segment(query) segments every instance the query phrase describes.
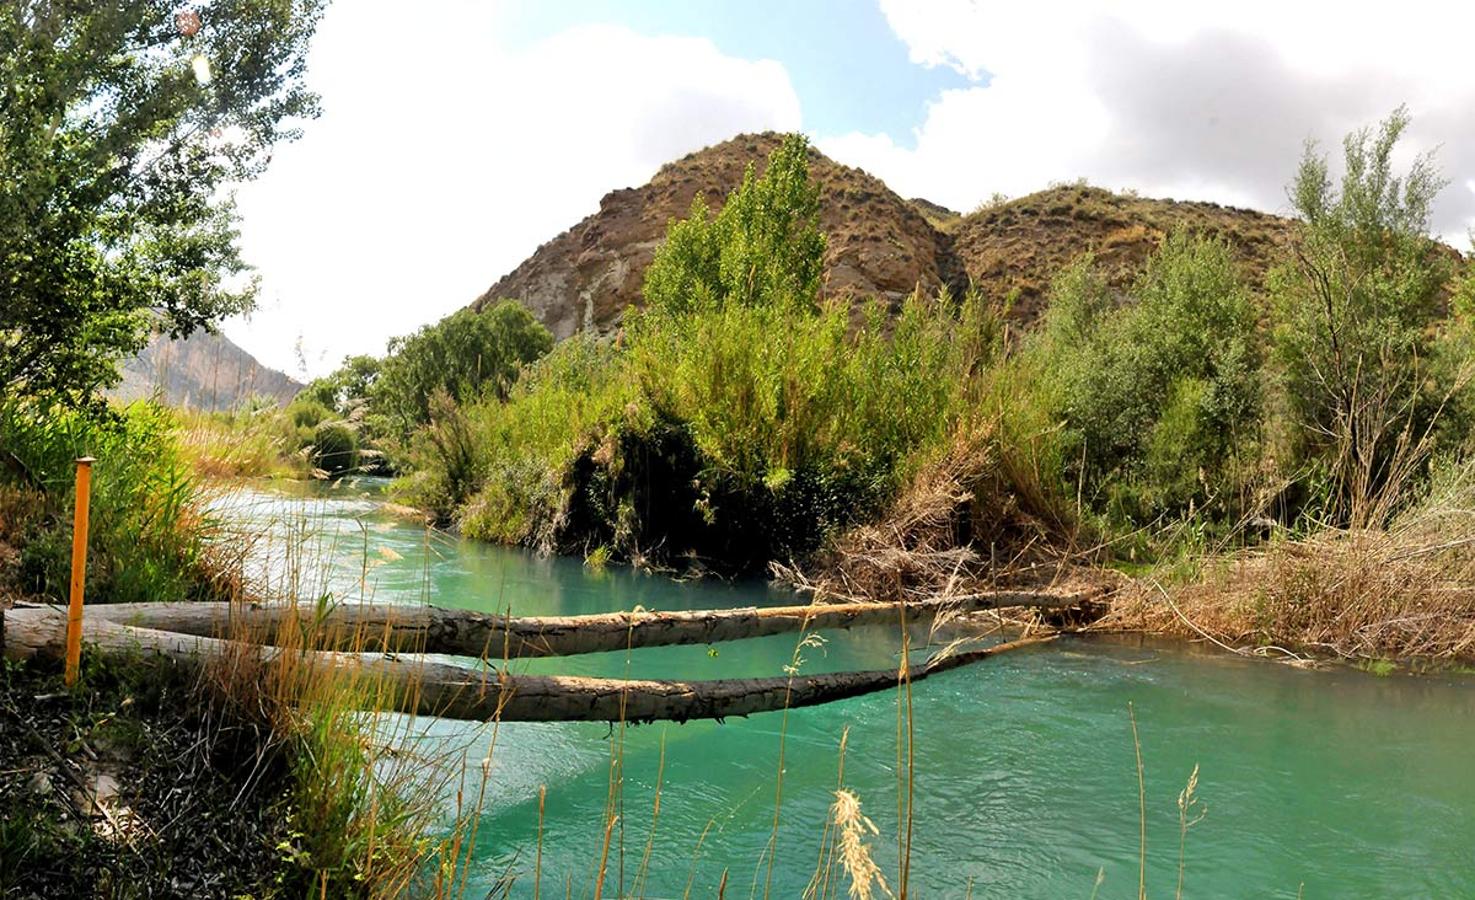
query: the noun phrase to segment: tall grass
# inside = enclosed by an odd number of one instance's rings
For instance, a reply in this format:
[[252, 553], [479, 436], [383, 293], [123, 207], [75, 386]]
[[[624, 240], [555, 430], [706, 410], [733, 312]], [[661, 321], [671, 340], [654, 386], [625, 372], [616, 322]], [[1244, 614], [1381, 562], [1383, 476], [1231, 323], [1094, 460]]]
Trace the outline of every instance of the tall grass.
[[[74, 458], [85, 454], [95, 456], [87, 594], [88, 603], [211, 600], [288, 603], [299, 614], [291, 626], [275, 631], [276, 649], [261, 651], [261, 635], [230, 633], [232, 651], [207, 662], [199, 702], [234, 730], [249, 729], [258, 736], [255, 772], [239, 772], [243, 791], [273, 771], [288, 784], [287, 840], [280, 848], [288, 881], [309, 896], [456, 896], [455, 884], [472, 852], [467, 825], [476, 817], [477, 802], [459, 802], [448, 823], [445, 805], [464, 769], [463, 750], [439, 740], [425, 740], [423, 721], [384, 712], [401, 706], [407, 686], [348, 663], [327, 665], [313, 652], [331, 643], [321, 629], [322, 613], [334, 602], [326, 581], [335, 549], [292, 534], [274, 548], [259, 534], [242, 532], [208, 513], [207, 493], [178, 444], [180, 424], [173, 413], [141, 402], [109, 414], [0, 405], [0, 435], [9, 483], [0, 487], [0, 539], [19, 547], [22, 594], [62, 603], [67, 585]], [[277, 571], [275, 579], [248, 578], [247, 561]], [[367, 651], [376, 635], [352, 635], [355, 647]]]
[[312, 474], [312, 450], [300, 446], [293, 428], [289, 427], [281, 410], [270, 407], [249, 407], [226, 413], [177, 410], [173, 413], [179, 421], [179, 445], [181, 455], [202, 478], [268, 477], [305, 478]]
[[[360, 628], [346, 636], [325, 625], [327, 611], [353, 598], [335, 596], [328, 578], [334, 555], [354, 552], [336, 539], [309, 533], [305, 523], [286, 522], [283, 534], [258, 539], [250, 549], [251, 567], [270, 575], [251, 579], [252, 602], [281, 603], [290, 611], [285, 624], [272, 630], [270, 649], [261, 650], [267, 636], [238, 625], [227, 635], [232, 650], [210, 661], [204, 680], [210, 702], [231, 720], [256, 727], [266, 740], [263, 753], [280, 767], [289, 785], [287, 817], [291, 840], [281, 848], [296, 888], [314, 897], [459, 897], [464, 892], [467, 867], [474, 853], [489, 759], [481, 765], [482, 782], [470, 797], [464, 790], [465, 775], [478, 769], [466, 758], [470, 741], [430, 734], [432, 721], [394, 712], [413, 704], [418, 682], [411, 655], [404, 656], [409, 679], [354, 664], [358, 655], [375, 652], [384, 635]], [[366, 547], [360, 590], [366, 593], [370, 563]]]
[[67, 595], [71, 538], [70, 511], [76, 457], [95, 456], [91, 496], [91, 534], [87, 573], [88, 602], [132, 602], [171, 599], [223, 599], [235, 593], [229, 549], [210, 540], [216, 526], [202, 504], [204, 490], [175, 444], [175, 422], [170, 412], [144, 401], [107, 416], [57, 408], [39, 409], [14, 403], [0, 403], [0, 445], [7, 460], [14, 489], [34, 491], [41, 504], [21, 541], [20, 588], [26, 593], [62, 602]]

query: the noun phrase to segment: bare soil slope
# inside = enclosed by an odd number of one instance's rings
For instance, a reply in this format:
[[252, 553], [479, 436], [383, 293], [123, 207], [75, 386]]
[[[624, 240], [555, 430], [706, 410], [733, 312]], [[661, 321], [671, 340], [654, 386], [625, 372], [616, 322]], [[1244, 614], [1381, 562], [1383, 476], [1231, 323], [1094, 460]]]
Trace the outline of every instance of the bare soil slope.
[[[822, 189], [821, 227], [828, 236], [826, 297], [876, 297], [895, 303], [917, 287], [929, 291], [946, 284], [960, 291], [971, 282], [995, 300], [1015, 296], [1014, 318], [1026, 324], [1039, 317], [1052, 276], [1068, 261], [1089, 250], [1113, 284], [1125, 287], [1166, 234], [1179, 225], [1227, 239], [1245, 266], [1245, 275], [1258, 287], [1291, 228], [1290, 219], [1208, 203], [1145, 199], [1082, 185], [1056, 187], [962, 215], [923, 199], [905, 200], [873, 176], [811, 150], [811, 173]], [[761, 168], [781, 139], [780, 134], [742, 135], [668, 163], [644, 186], [613, 191], [603, 198], [598, 211], [547, 243], [475, 301], [476, 309], [503, 297], [522, 301], [561, 339], [586, 326], [604, 330], [616, 325], [625, 307], [640, 304], [642, 276], [672, 219], [685, 216], [694, 196], [701, 191], [714, 209], [738, 185], [749, 162]]]
[[121, 365], [122, 382], [110, 393], [123, 402], [158, 396], [167, 404], [209, 411], [230, 410], [257, 396], [268, 397], [280, 404], [288, 403], [302, 388], [302, 384], [283, 373], [265, 366], [222, 334], [213, 334], [201, 331], [181, 340], [172, 340], [165, 334], [156, 334], [138, 355]]
[[[672, 218], [684, 218], [695, 195], [701, 191], [714, 211], [740, 182], [750, 161], [761, 170], [770, 152], [780, 144], [781, 134], [742, 135], [667, 164], [644, 186], [613, 191], [601, 199], [600, 210], [539, 248], [535, 254], [489, 288], [474, 304], [478, 309], [500, 298], [518, 299], [526, 305], [561, 339], [588, 325], [603, 329], [616, 323], [626, 306], [639, 303], [643, 275]], [[916, 288], [932, 289], [957, 276], [935, 230], [918, 209], [862, 170], [841, 165], [812, 150], [811, 175], [821, 187], [823, 207], [821, 226], [828, 238], [826, 295], [839, 297], [876, 296], [898, 301]]]

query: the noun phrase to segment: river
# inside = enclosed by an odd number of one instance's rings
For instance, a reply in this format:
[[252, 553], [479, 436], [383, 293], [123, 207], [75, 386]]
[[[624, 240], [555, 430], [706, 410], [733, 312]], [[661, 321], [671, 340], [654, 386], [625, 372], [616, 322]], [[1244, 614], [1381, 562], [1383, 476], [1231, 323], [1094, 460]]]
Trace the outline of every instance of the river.
[[[916, 897], [1008, 897], [1136, 897], [1140, 842], [1137, 761], [1128, 704], [1135, 711], [1145, 774], [1147, 889], [1152, 896], [1172, 896], [1179, 876], [1179, 793], [1197, 764], [1201, 820], [1186, 833], [1184, 897], [1475, 897], [1475, 682], [1467, 677], [1379, 677], [1348, 669], [1314, 671], [1150, 641], [1069, 640], [939, 675], [915, 687], [914, 814], [910, 885]], [[834, 798], [841, 736], [849, 729], [843, 777], [879, 830], [869, 840], [888, 879], [898, 870], [898, 700], [887, 692], [789, 713], [770, 713], [718, 723], [658, 724], [619, 729], [584, 723], [507, 723], [497, 728], [468, 896], [480, 896], [514, 875], [510, 896], [531, 898], [539, 825], [539, 788], [546, 787], [541, 863], [543, 896], [592, 896], [604, 840], [613, 752], [622, 751], [622, 815], [610, 837], [605, 897], [634, 886], [650, 832], [659, 771], [660, 805], [644, 897], [713, 896], [726, 871], [728, 897], [764, 896], [782, 735], [785, 763], [770, 897], [798, 898], [815, 871], [828, 807]], [[678, 581], [619, 568], [593, 571], [575, 559], [547, 558], [431, 532], [386, 510], [377, 481], [236, 488], [217, 504], [223, 515], [274, 549], [263, 578], [294, 558], [301, 591], [533, 615], [588, 613], [636, 608], [669, 610], [794, 602], [793, 596], [760, 582]], [[706, 647], [679, 647], [516, 663], [517, 671], [636, 677], [708, 678], [780, 675], [795, 657], [795, 638], [785, 636]], [[826, 634], [825, 644], [803, 649], [803, 673], [896, 665], [898, 636], [881, 628]], [[492, 748], [490, 728], [449, 722], [434, 726], [437, 736], [468, 743], [476, 760]]]

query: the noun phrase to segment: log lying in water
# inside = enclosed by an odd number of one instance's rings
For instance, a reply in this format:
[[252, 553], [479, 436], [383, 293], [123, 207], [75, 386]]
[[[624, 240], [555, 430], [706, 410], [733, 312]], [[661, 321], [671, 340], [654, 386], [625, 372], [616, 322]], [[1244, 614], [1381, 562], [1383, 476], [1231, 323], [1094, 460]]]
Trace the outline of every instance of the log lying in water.
[[[514, 617], [438, 607], [385, 604], [344, 604], [331, 607], [319, 617], [307, 606], [210, 603], [143, 603], [88, 606], [87, 617], [103, 617], [120, 624], [205, 637], [238, 637], [258, 643], [279, 644], [279, 628], [311, 628], [313, 645], [331, 649], [438, 653], [494, 660], [569, 655], [671, 645], [703, 644], [809, 630], [836, 629], [883, 624], [898, 625], [903, 607], [896, 603], [855, 603], [665, 612], [627, 612], [561, 617]], [[969, 612], [1010, 607], [1069, 608], [1087, 599], [1084, 594], [1035, 591], [999, 591], [905, 605], [907, 623], [929, 621], [946, 612]]]
[[[472, 721], [638, 721], [712, 719], [821, 704], [896, 687], [902, 674], [898, 669], [762, 678], [705, 680], [630, 680], [561, 676], [523, 675], [437, 663], [417, 657], [319, 651], [304, 654], [310, 665], [357, 672], [386, 687], [384, 709]], [[83, 639], [93, 653], [161, 656], [187, 666], [254, 657], [267, 664], [284, 649], [125, 625], [94, 614], [85, 620]], [[66, 612], [52, 607], [25, 607], [0, 612], [0, 640], [6, 657], [19, 659], [37, 656], [60, 658], [65, 650]], [[912, 681], [1052, 638], [1048, 636], [1004, 643], [983, 649], [934, 658], [907, 670]]]

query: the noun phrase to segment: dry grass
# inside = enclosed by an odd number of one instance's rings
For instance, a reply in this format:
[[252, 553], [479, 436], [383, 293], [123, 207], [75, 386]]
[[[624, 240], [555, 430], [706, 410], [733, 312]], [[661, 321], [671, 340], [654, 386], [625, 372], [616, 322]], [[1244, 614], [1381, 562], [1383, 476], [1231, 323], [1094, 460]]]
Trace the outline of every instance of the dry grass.
[[178, 410], [174, 413], [179, 420], [178, 443], [181, 456], [199, 476], [206, 478], [270, 477], [307, 478], [313, 469], [307, 456], [290, 448], [277, 409], [271, 408], [254, 414], [246, 412], [223, 414]]
[[847, 788], [835, 791], [835, 800], [831, 807], [831, 821], [835, 830], [839, 863], [850, 881], [848, 895], [856, 900], [872, 900], [878, 893], [887, 897], [893, 896], [879, 867], [874, 860], [867, 839], [880, 833], [874, 823], [862, 813], [860, 798]]
[[29, 534], [39, 527], [39, 522], [45, 507], [45, 496], [40, 492], [30, 488], [0, 484], [0, 610], [23, 598], [25, 592], [20, 582], [21, 550]]
[[1394, 517], [1386, 530], [1327, 530], [1301, 540], [1286, 541], [1207, 563], [1194, 580], [1170, 587], [1146, 578], [1124, 592], [1104, 625], [1210, 640], [1243, 651], [1297, 656], [1306, 652], [1346, 659], [1418, 658], [1428, 660], [1467, 660], [1475, 658], [1475, 462], [1447, 467], [1422, 503]]
[[[472, 792], [465, 783], [478, 772], [477, 761], [467, 758], [473, 739], [462, 741], [430, 734], [433, 721], [393, 712], [415, 706], [419, 682], [413, 654], [401, 655], [408, 677], [397, 677], [386, 668], [355, 665], [356, 656], [382, 648], [386, 636], [360, 627], [346, 637], [324, 624], [335, 602], [325, 583], [328, 561], [313, 554], [333, 554], [333, 548], [311, 550], [303, 524], [290, 523], [280, 548], [272, 538], [240, 536], [242, 543], [259, 542], [239, 550], [241, 563], [271, 573], [253, 578], [245, 602], [286, 604], [291, 613], [269, 636], [237, 623], [225, 637], [230, 650], [208, 661], [201, 679], [210, 702], [226, 717], [261, 733], [263, 766], [285, 767], [291, 788], [291, 845], [280, 848], [302, 875], [301, 889], [313, 897], [458, 897], [465, 891], [491, 759], [480, 760], [481, 779]], [[370, 562], [366, 559], [360, 590], [365, 590]], [[347, 646], [339, 653], [317, 652]]]
[[896, 600], [930, 600], [1007, 586], [1053, 583], [1069, 570], [1069, 556], [1055, 549], [1063, 544], [1045, 516], [1037, 514], [1013, 483], [1016, 478], [1002, 461], [993, 428], [960, 431], [939, 456], [919, 468], [881, 519], [853, 528], [837, 540], [808, 568], [774, 567], [777, 576], [823, 601]]
[[[334, 643], [317, 624], [321, 610], [296, 606], [300, 615], [274, 635], [277, 649], [264, 653], [258, 648], [264, 636], [234, 632], [231, 644], [238, 650], [212, 662], [205, 679], [213, 699], [233, 718], [255, 724], [267, 737], [267, 754], [277, 754], [290, 771], [292, 791], [291, 828], [296, 839], [289, 852], [309, 879], [305, 887], [315, 896], [399, 897], [410, 891], [418, 896], [454, 897], [474, 848], [474, 823], [480, 815], [481, 791], [467, 799], [464, 779], [477, 767], [466, 758], [466, 746], [430, 737], [425, 722], [389, 712], [404, 705], [404, 695], [417, 687], [353, 665], [326, 665], [312, 651]], [[362, 649], [372, 648], [378, 635], [358, 633], [353, 642]], [[454, 811], [447, 826], [445, 810], [454, 796]]]

